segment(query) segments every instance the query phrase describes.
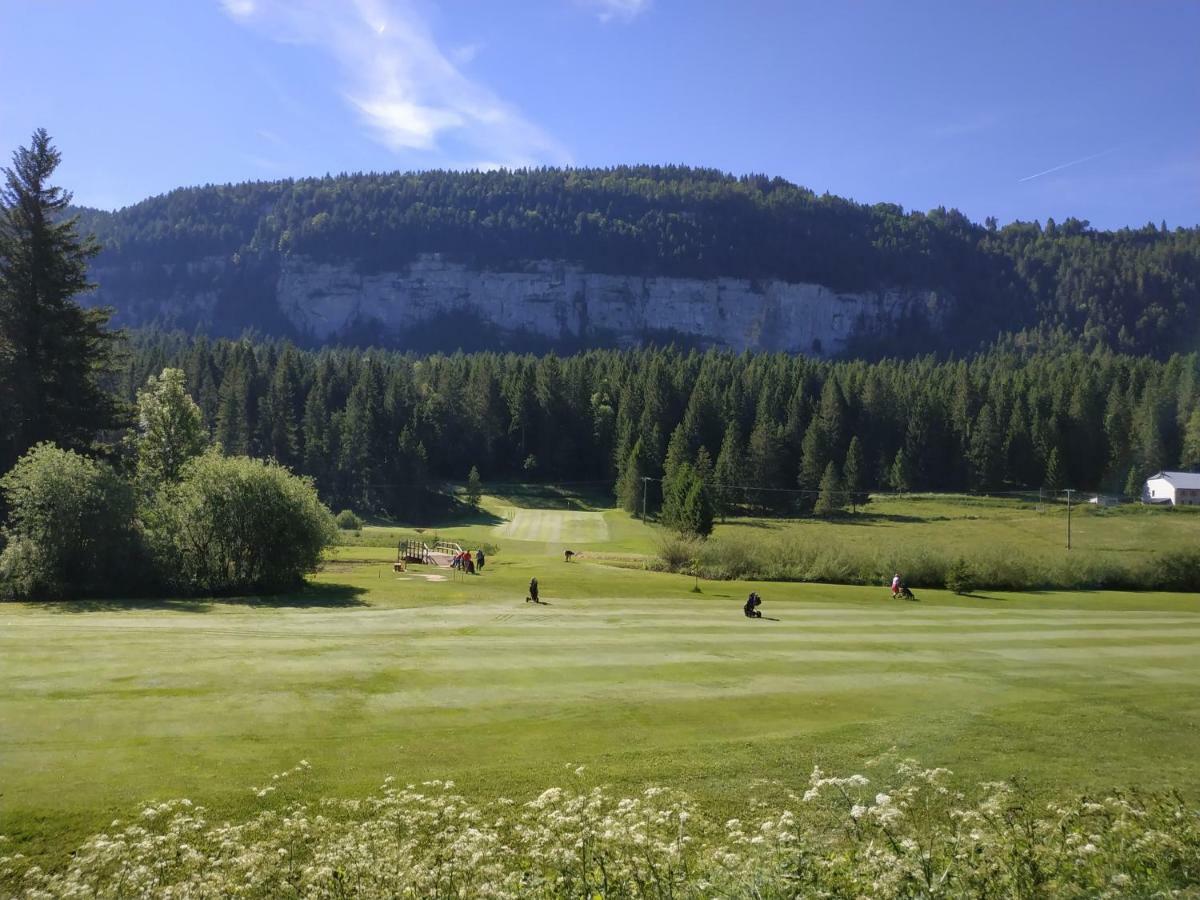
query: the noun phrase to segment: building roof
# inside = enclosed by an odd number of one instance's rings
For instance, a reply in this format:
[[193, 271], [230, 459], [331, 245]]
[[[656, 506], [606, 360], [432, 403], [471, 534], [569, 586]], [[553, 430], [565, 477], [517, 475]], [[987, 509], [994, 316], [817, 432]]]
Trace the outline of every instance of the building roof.
[[1193, 489], [1200, 489], [1200, 473], [1194, 472], [1181, 472], [1163, 471], [1151, 476], [1148, 480], [1163, 479], [1176, 488]]

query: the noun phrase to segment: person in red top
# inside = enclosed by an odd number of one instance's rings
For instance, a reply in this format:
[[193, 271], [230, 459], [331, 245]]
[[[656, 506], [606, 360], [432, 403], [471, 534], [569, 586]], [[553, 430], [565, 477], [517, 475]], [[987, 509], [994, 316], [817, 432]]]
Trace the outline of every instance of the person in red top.
[[895, 599], [899, 594], [901, 586], [901, 577], [899, 573], [895, 573], [891, 583], [891, 589], [892, 597]]

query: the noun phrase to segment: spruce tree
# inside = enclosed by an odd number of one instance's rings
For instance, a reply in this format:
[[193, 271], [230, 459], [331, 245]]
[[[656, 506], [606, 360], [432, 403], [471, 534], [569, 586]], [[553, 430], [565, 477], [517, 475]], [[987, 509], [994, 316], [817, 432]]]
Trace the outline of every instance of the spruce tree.
[[1000, 435], [992, 411], [991, 405], [985, 401], [974, 421], [969, 442], [968, 453], [971, 475], [971, 487], [975, 490], [988, 490], [996, 487], [999, 480], [1000, 461]]
[[1058, 448], [1054, 446], [1051, 450], [1046, 463], [1043, 486], [1052, 491], [1057, 491], [1062, 489], [1064, 485], [1064, 478], [1059, 456]]
[[819, 516], [830, 516], [845, 506], [845, 498], [838, 475], [836, 465], [831, 461], [827, 466], [819, 484], [819, 494], [813, 512]]
[[713, 478], [716, 486], [717, 506], [719, 514], [723, 517], [732, 513], [736, 505], [737, 487], [743, 483], [744, 473], [744, 451], [741, 443], [740, 432], [736, 422], [729, 421], [716, 462]]
[[867, 496], [862, 490], [864, 486], [865, 476], [865, 463], [859, 438], [856, 434], [850, 441], [843, 467], [843, 486], [851, 503], [860, 505], [866, 502]]
[[635, 514], [641, 511], [643, 503], [643, 483], [642, 444], [640, 438], [634, 445], [624, 462], [616, 486], [617, 503], [626, 511]]
[[687, 496], [697, 478], [696, 472], [690, 463], [682, 462], [673, 468], [671, 472], [663, 478], [662, 495], [663, 499], [660, 516], [662, 524], [667, 527], [682, 531], [689, 530], [684, 515], [684, 507]]
[[88, 261], [100, 250], [93, 239], [78, 236], [78, 217], [66, 217], [72, 194], [48, 183], [62, 157], [43, 128], [36, 130], [28, 147], [19, 148], [13, 155], [13, 167], [3, 169], [4, 185], [0, 192], [0, 472], [7, 470], [20, 455], [37, 442], [52, 441], [65, 448], [87, 449], [101, 432], [120, 425], [125, 410], [103, 387], [103, 379], [113, 371], [116, 334], [106, 329], [111, 310], [81, 308], [74, 298], [91, 287], [87, 280]]
[[902, 446], [897, 452], [888, 472], [888, 481], [893, 490], [900, 492], [907, 492], [912, 489], [913, 481], [913, 465], [907, 448]]
[[681, 514], [682, 530], [700, 537], [707, 537], [712, 533], [714, 513], [709, 489], [701, 477], [693, 471], [691, 483], [683, 503]]

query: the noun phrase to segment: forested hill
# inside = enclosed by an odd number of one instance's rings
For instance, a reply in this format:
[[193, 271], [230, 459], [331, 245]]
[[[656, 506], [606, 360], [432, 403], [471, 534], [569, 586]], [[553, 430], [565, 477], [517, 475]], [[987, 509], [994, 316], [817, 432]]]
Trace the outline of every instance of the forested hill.
[[561, 261], [591, 273], [707, 279], [732, 278], [808, 283], [845, 293], [915, 288], [940, 293], [954, 300], [949, 314], [924, 334], [917, 350], [971, 350], [1005, 332], [1061, 332], [1086, 344], [1157, 355], [1196, 348], [1200, 334], [1200, 228], [1092, 230], [1085, 221], [977, 225], [955, 210], [909, 211], [885, 202], [867, 206], [760, 175], [735, 177], [712, 170], [677, 167], [620, 167], [459, 173], [369, 174], [180, 189], [113, 213], [82, 210], [84, 230], [94, 230], [105, 249], [92, 270], [100, 285], [99, 300], [117, 306], [120, 322], [181, 325], [226, 335], [250, 327], [302, 339], [281, 309], [280, 270], [290, 259], [334, 264], [360, 274], [399, 271], [423, 255], [435, 253], [479, 271], [523, 271], [535, 260]]

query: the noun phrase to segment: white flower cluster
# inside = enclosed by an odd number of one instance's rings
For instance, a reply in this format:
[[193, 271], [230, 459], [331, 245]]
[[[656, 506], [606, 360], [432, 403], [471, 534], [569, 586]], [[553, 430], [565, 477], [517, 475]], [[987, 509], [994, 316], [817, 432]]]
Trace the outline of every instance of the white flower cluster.
[[772, 783], [770, 798], [748, 804], [750, 818], [710, 822], [683, 796], [654, 786], [633, 797], [616, 797], [602, 789], [549, 788], [532, 800], [475, 804], [455, 792], [452, 781], [435, 780], [399, 788], [390, 776], [376, 793], [360, 800], [286, 800], [265, 790], [309, 771], [306, 761], [254, 791], [269, 807], [237, 823], [210, 821], [206, 810], [185, 800], [145, 805], [130, 824], [118, 822], [84, 842], [61, 870], [44, 871], [0, 838], [0, 897], [332, 898], [337, 897], [539, 898], [880, 897], [1057, 897], [1193, 896], [1200, 879], [1200, 816], [1179, 797], [1121, 795], [1046, 805], [1010, 783], [985, 783], [970, 799], [950, 787], [951, 773], [904, 760], [887, 777], [829, 776], [815, 768], [802, 797]]

